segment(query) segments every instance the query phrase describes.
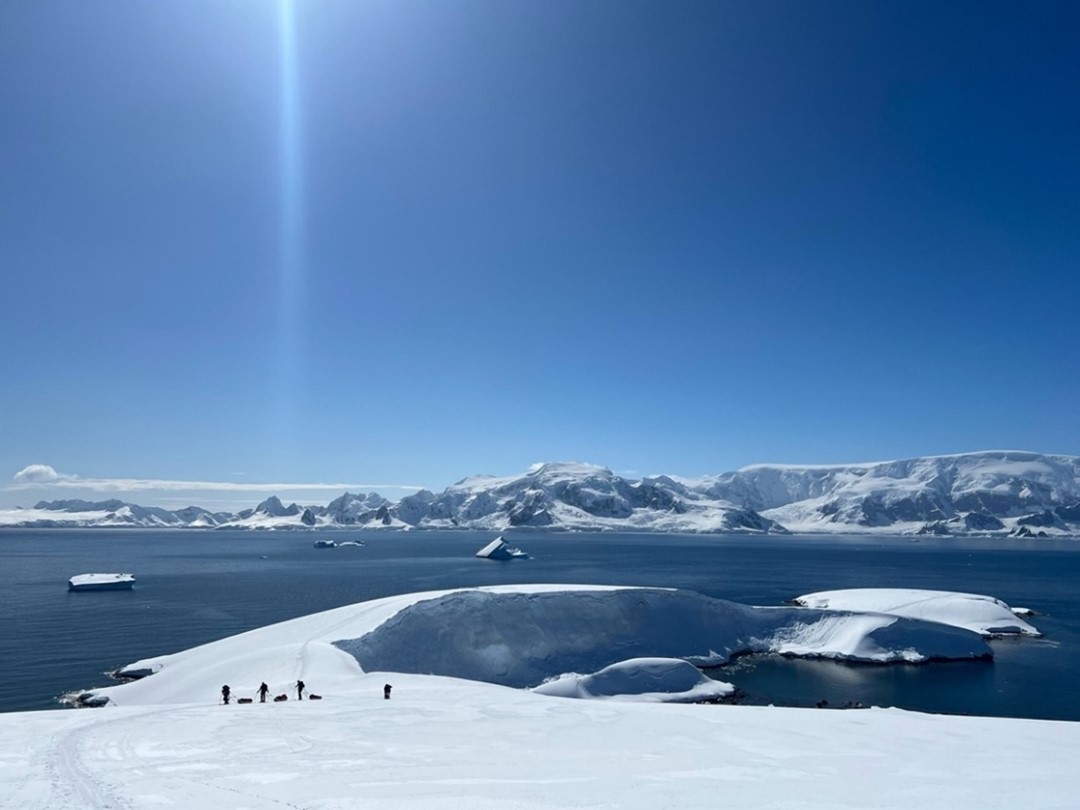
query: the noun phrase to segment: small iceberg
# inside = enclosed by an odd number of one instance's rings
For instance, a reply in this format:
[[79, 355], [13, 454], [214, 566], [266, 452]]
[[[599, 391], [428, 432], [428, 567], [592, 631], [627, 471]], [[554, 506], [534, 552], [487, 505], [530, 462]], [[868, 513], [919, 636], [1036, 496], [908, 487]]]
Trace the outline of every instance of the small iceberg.
[[132, 590], [136, 578], [131, 574], [125, 573], [90, 573], [73, 576], [68, 581], [69, 591]]
[[327, 540], [323, 539], [321, 540], [317, 540], [313, 543], [314, 548], [333, 548], [337, 547], [337, 543], [332, 540]]
[[499, 536], [476, 553], [475, 557], [497, 560], [505, 560], [526, 558], [530, 555], [518, 548], [510, 547], [503, 537]]

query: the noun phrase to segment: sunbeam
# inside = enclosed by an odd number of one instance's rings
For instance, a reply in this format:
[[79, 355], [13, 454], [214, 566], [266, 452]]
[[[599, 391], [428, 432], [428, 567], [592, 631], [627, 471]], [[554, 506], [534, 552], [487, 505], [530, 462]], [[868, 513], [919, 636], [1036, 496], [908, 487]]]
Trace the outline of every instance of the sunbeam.
[[275, 429], [283, 438], [295, 429], [296, 423], [302, 350], [304, 295], [304, 202], [303, 197], [301, 128], [297, 68], [296, 23], [294, 0], [278, 0], [280, 64], [279, 140], [278, 357], [275, 393]]

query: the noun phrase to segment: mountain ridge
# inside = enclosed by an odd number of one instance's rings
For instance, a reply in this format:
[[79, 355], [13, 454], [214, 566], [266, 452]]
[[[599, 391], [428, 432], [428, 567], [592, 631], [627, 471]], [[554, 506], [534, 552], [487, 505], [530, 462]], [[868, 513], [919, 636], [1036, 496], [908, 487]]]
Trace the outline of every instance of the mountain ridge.
[[547, 462], [511, 476], [476, 475], [465, 477], [438, 493], [422, 489], [395, 502], [375, 493], [343, 494], [325, 506], [286, 504], [272, 495], [255, 507], [234, 513], [210, 511], [194, 505], [174, 511], [111, 500], [96, 502], [74, 499], [38, 502], [34, 508], [0, 511], [0, 526], [283, 529], [324, 528], [621, 531], [670, 533], [891, 534], [1058, 536], [1080, 535], [1080, 457], [1008, 449], [885, 461], [835, 465], [753, 464], [719, 475], [690, 478], [668, 475], [623, 478], [605, 467], [577, 462]]

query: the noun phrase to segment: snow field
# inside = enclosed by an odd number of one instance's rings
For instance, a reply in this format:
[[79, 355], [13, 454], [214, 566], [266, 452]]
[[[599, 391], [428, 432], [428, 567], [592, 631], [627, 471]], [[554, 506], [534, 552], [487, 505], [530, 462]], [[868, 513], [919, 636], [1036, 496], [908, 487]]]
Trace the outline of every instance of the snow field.
[[[667, 705], [564, 700], [491, 685], [441, 677], [374, 674], [358, 677], [352, 694], [322, 701], [244, 706], [182, 705], [0, 715], [0, 808], [22, 808], [157, 807], [332, 808], [375, 807], [390, 810], [536, 810], [540, 808], [861, 808], [1073, 808], [1080, 788], [1080, 774], [1073, 762], [1080, 747], [1080, 724], [927, 715], [893, 710], [827, 711], [735, 706]], [[391, 701], [380, 697], [384, 679], [395, 684]]]

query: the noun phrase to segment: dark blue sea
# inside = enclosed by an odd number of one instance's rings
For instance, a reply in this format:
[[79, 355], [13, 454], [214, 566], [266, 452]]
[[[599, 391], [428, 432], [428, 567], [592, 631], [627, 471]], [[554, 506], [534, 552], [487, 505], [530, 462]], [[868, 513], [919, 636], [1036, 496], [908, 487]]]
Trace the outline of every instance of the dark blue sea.
[[[993, 641], [995, 661], [878, 666], [751, 656], [709, 674], [737, 684], [748, 702], [809, 707], [824, 699], [834, 706], [857, 703], [951, 713], [1080, 720], [1075, 680], [1080, 664], [1080, 543], [1055, 540], [844, 538], [527, 533], [508, 538], [531, 554], [533, 559], [498, 563], [472, 556], [494, 535], [468, 532], [281, 532], [0, 529], [0, 711], [58, 708], [57, 697], [68, 691], [111, 684], [106, 672], [141, 658], [174, 652], [271, 623], [351, 603], [406, 592], [479, 585], [544, 582], [643, 585], [684, 588], [749, 605], [778, 605], [802, 593], [850, 587], [922, 588], [984, 593], [1039, 612], [1033, 621], [1045, 638]], [[93, 572], [131, 572], [138, 578], [133, 591], [69, 593], [65, 584], [70, 575]], [[364, 540], [364, 547], [313, 548], [314, 539]]]

